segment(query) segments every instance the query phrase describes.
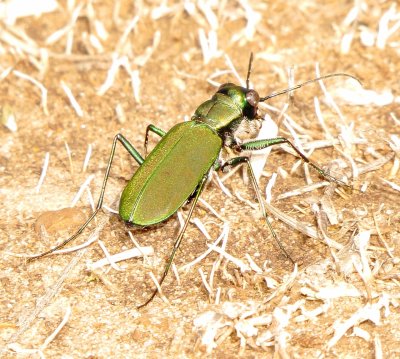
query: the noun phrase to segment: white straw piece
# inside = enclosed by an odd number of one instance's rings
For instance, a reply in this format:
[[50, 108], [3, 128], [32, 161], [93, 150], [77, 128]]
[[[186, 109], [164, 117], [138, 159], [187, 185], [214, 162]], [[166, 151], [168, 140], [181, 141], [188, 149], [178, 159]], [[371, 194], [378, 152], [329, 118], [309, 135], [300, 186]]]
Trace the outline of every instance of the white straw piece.
[[92, 173], [92, 175], [89, 175], [78, 191], [76, 195], [74, 197], [71, 203], [71, 207], [74, 207], [79, 200], [82, 195], [82, 194], [86, 188], [87, 187], [88, 187], [90, 183], [94, 178], [95, 177]]
[[121, 269], [113, 260], [112, 257], [104, 244], [104, 242], [103, 241], [99, 239], [98, 242], [99, 245], [103, 251], [108, 261], [112, 268], [118, 271], [122, 271], [122, 267]]
[[71, 307], [68, 303], [65, 314], [61, 322], [53, 332], [52, 334], [48, 336], [44, 342], [40, 347], [40, 351], [43, 351], [55, 338], [65, 325], [68, 321], [71, 314], [72, 312]]
[[48, 168], [50, 155], [49, 152], [46, 152], [46, 153], [43, 166], [42, 169], [41, 175], [38, 183], [35, 190], [37, 194], [38, 193], [39, 193], [41, 187], [44, 181], [47, 171]]
[[92, 152], [92, 144], [89, 144], [88, 147], [84, 161], [82, 168], [82, 172], [86, 172], [88, 167]]
[[45, 115], [49, 115], [49, 113], [47, 105], [47, 94], [48, 92], [44, 85], [37, 80], [30, 76], [26, 74], [16, 70], [14, 70], [13, 73], [16, 76], [22, 79], [26, 80], [30, 82], [39, 88], [41, 92], [41, 104], [43, 108]]
[[[116, 254], [109, 256], [113, 263], [114, 263], [126, 260], [128, 259], [141, 257], [145, 256], [149, 256], [154, 254], [154, 250], [152, 246], [148, 246], [144, 247], [140, 247], [140, 251], [138, 248], [133, 248]], [[90, 270], [94, 270], [110, 264], [109, 260], [107, 258], [103, 258], [103, 259], [97, 261], [89, 265], [88, 266]]]
[[61, 86], [65, 93], [71, 105], [76, 113], [78, 117], [83, 117], [84, 115], [83, 111], [81, 107], [77, 101], [72, 93], [71, 89], [68, 87], [64, 81], [61, 81]]

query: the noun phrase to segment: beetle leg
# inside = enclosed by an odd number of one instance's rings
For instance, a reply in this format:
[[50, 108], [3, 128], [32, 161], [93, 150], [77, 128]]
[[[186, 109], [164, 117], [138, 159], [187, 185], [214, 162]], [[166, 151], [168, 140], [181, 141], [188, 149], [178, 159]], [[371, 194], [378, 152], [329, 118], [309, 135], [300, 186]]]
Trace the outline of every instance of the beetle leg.
[[[168, 273], [171, 266], [176, 253], [181, 243], [188, 224], [193, 212], [196, 205], [207, 181], [208, 177], [208, 172], [202, 179], [196, 190], [194, 198], [189, 210], [187, 217], [185, 221], [184, 225], [180, 231], [176, 240], [175, 241], [173, 249], [170, 255], [165, 268], [162, 276], [159, 282], [160, 288]], [[143, 304], [137, 307], [139, 309], [145, 306], [153, 300], [157, 293], [159, 289], [155, 289], [155, 290], [147, 301]]]
[[146, 130], [144, 146], [144, 157], [147, 157], [147, 149], [149, 133], [150, 131], [160, 136], [161, 137], [163, 137], [166, 133], [165, 131], [157, 127], [152, 124], [151, 124], [147, 126]]
[[262, 197], [261, 192], [256, 180], [253, 169], [250, 162], [249, 157], [243, 156], [239, 156], [241, 157], [236, 157], [231, 159], [226, 162], [221, 166], [221, 171], [225, 171], [245, 162], [249, 170], [251, 182], [254, 189], [256, 193], [257, 199], [261, 208], [262, 213], [266, 221], [272, 235], [280, 248], [287, 258], [294, 264], [295, 264], [294, 260], [291, 257], [287, 252], [280, 241], [273, 228], [270, 222], [264, 205], [264, 201]]
[[63, 247], [70, 242], [79, 236], [94, 218], [102, 206], [105, 190], [111, 167], [115, 152], [117, 142], [119, 141], [129, 153], [136, 161], [140, 166], [144, 161], [144, 159], [128, 140], [121, 134], [117, 134], [114, 138], [108, 162], [101, 189], [101, 191], [96, 208], [94, 211], [82, 226], [78, 230], [75, 234], [65, 240], [60, 244], [47, 251], [35, 256], [30, 257], [27, 261], [29, 262], [47, 255]]
[[257, 140], [252, 141], [241, 144], [240, 146], [242, 150], [260, 150], [271, 146], [285, 143], [289, 145], [301, 158], [304, 162], [308, 164], [316, 170], [319, 174], [330, 182], [334, 182], [343, 186], [350, 188], [353, 187], [336, 178], [330, 175], [325, 171], [321, 168], [312, 162], [303, 154], [287, 139], [283, 137], [277, 137], [277, 138]]

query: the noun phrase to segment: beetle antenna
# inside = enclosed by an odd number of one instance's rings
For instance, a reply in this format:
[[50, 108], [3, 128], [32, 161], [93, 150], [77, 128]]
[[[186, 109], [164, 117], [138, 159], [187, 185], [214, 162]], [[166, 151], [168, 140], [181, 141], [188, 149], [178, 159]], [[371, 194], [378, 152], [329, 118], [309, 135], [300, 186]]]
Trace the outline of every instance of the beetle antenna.
[[329, 74], [324, 76], [318, 77], [314, 79], [306, 81], [300, 84], [298, 84], [294, 86], [281, 91], [275, 92], [265, 97], [260, 98], [259, 102], [262, 102], [274, 97], [296, 90], [305, 85], [319, 81], [325, 79], [333, 77], [343, 76], [352, 78], [354, 79], [362, 85], [362, 82], [356, 77], [349, 74], [343, 73], [332, 73], [334, 74]]
[[249, 80], [251, 72], [252, 65], [253, 59], [253, 52], [251, 52], [249, 61], [247, 74], [246, 83], [246, 88], [249, 89]]

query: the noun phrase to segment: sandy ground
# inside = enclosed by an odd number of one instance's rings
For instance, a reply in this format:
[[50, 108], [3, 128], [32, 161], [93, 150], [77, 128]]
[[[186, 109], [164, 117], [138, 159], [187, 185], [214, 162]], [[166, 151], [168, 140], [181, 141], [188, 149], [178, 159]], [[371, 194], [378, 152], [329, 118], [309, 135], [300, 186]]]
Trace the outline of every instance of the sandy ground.
[[[320, 2], [254, 1], [165, 1], [59, 1], [58, 8], [34, 9], [39, 15], [33, 17], [28, 0], [13, 16], [12, 1], [1, 3], [0, 57], [0, 93], [3, 125], [0, 129], [0, 284], [0, 339], [1, 357], [96, 358], [148, 358], [169, 357], [396, 358], [400, 356], [399, 267], [400, 214], [399, 193], [400, 128], [399, 97], [400, 12], [393, 1]], [[274, 230], [297, 265], [293, 266], [276, 244], [259, 210], [245, 171], [240, 170], [227, 178], [219, 174], [226, 188], [225, 193], [214, 176], [201, 197], [214, 208], [215, 214], [202, 203], [196, 208], [175, 260], [176, 270], [170, 273], [163, 285], [163, 298], [158, 295], [146, 308], [136, 309], [155, 289], [149, 274], [161, 275], [180, 226], [176, 215], [157, 227], [139, 229], [129, 226], [104, 208], [86, 231], [69, 246], [75, 246], [94, 238], [95, 243], [82, 250], [25, 263], [26, 256], [45, 251], [72, 234], [88, 216], [99, 195], [113, 137], [120, 132], [142, 153], [146, 128], [150, 123], [166, 130], [190, 117], [199, 104], [213, 96], [219, 83], [240, 81], [234, 71], [244, 80], [251, 51], [254, 55], [251, 85], [263, 96], [316, 77], [316, 65], [321, 74], [344, 72], [360, 78], [364, 87], [342, 76], [304, 87], [291, 94], [273, 98], [260, 110], [279, 124], [279, 135], [292, 139], [311, 159], [354, 187], [330, 185], [281, 146], [273, 149], [262, 172], [260, 187], [263, 195], [273, 173], [278, 173], [271, 191]], [[119, 195], [138, 165], [119, 145], [104, 199], [105, 206], [117, 209]], [[132, 258], [93, 270], [93, 263], [106, 257], [100, 241], [111, 255], [136, 248], [129, 235], [129, 230], [139, 245], [155, 252], [145, 258]], [[208, 246], [220, 237], [219, 248], [210, 251]], [[150, 134], [150, 149], [158, 142], [157, 135]], [[277, 136], [268, 127], [265, 136]], [[81, 187], [83, 195], [74, 200]]]

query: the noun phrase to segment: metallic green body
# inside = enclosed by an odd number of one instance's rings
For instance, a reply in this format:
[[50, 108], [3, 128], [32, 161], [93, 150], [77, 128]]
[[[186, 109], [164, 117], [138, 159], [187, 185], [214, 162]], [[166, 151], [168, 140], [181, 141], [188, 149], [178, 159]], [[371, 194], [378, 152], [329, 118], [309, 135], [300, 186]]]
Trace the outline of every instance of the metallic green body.
[[220, 130], [222, 128], [227, 126], [231, 123], [242, 116], [242, 111], [230, 98], [223, 94], [217, 93], [210, 100], [206, 101], [198, 107], [193, 117], [195, 119], [206, 123], [216, 130]]
[[120, 199], [119, 213], [122, 219], [135, 225], [146, 226], [160, 223], [175, 213], [188, 199], [195, 191], [202, 179], [208, 172], [218, 157], [222, 146], [222, 140], [210, 126], [197, 121], [190, 121], [175, 125], [160, 141], [137, 170], [125, 188]]

